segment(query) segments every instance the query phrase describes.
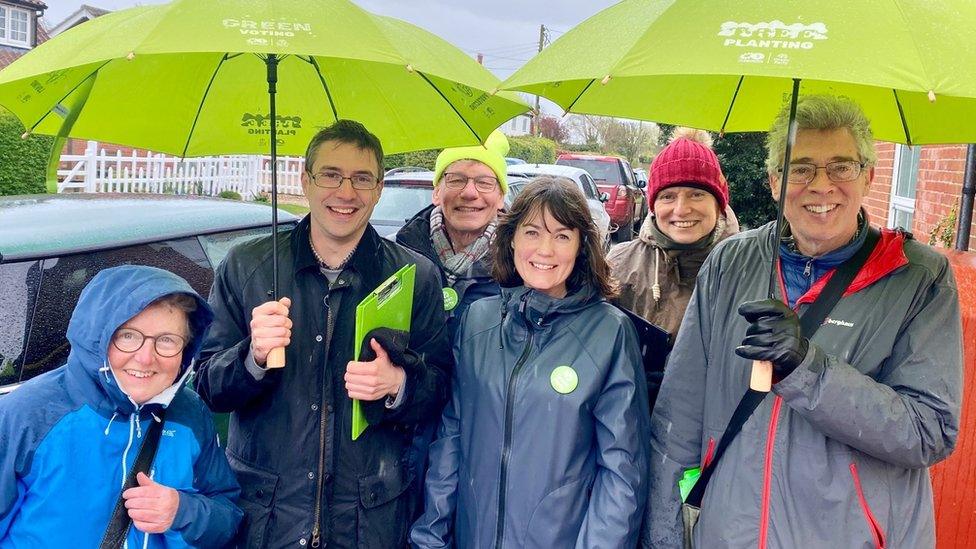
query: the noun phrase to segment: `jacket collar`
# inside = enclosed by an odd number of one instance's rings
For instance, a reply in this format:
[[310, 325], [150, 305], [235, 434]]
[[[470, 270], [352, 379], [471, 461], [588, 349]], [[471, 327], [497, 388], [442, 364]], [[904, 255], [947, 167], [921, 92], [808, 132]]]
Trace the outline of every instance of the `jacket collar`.
[[[382, 268], [383, 252], [381, 240], [372, 225], [367, 223], [365, 230], [346, 268], [353, 268], [363, 280], [367, 287], [373, 288], [382, 282]], [[318, 271], [319, 263], [312, 253], [310, 239], [310, 213], [303, 218], [292, 232], [293, 264], [296, 273], [305, 269], [313, 268]]]
[[506, 314], [522, 320], [525, 324], [536, 327], [546, 325], [553, 315], [575, 313], [603, 300], [591, 285], [587, 284], [561, 298], [554, 298], [542, 292], [527, 287], [523, 285], [501, 289], [504, 310]]

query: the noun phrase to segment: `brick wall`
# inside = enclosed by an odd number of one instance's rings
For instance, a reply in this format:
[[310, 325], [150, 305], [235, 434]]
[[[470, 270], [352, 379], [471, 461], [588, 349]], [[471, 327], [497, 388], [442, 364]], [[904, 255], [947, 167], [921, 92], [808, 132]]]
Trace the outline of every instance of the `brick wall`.
[[[941, 220], [955, 207], [958, 211], [965, 171], [966, 145], [932, 145], [922, 147], [919, 163], [919, 170], [916, 188], [915, 211], [912, 230], [918, 240], [928, 242], [931, 233]], [[863, 202], [874, 224], [887, 225], [892, 183], [895, 145], [891, 143], [877, 142], [878, 159], [874, 182]], [[976, 251], [976, 222], [971, 230], [970, 251]], [[952, 231], [954, 236], [957, 229], [953, 226]]]

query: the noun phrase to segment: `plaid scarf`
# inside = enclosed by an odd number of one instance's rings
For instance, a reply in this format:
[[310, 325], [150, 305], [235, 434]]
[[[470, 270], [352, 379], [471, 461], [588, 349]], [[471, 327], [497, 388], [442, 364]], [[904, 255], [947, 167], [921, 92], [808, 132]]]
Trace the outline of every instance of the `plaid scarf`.
[[444, 221], [442, 208], [438, 206], [433, 209], [430, 215], [430, 236], [435, 251], [443, 267], [449, 285], [453, 286], [456, 280], [464, 273], [478, 260], [487, 254], [496, 229], [496, 221], [492, 221], [478, 238], [463, 250], [456, 252], [451, 244]]

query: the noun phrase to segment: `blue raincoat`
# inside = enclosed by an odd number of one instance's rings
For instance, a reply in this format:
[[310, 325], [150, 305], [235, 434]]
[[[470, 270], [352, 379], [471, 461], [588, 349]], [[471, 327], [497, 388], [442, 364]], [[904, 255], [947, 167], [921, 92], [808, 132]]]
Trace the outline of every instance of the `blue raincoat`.
[[[179, 490], [179, 507], [170, 530], [163, 534], [145, 534], [132, 527], [128, 536], [128, 547], [220, 547], [234, 535], [243, 513], [234, 505], [240, 489], [218, 444], [210, 412], [195, 393], [183, 387], [212, 318], [211, 309], [183, 279], [165, 270], [136, 266], [125, 266], [100, 271], [85, 288], [73, 313], [67, 333], [71, 349], [66, 365], [29, 381], [0, 401], [0, 547], [98, 547], [127, 473], [132, 466], [154, 414], [164, 407], [167, 411], [159, 446], [150, 474], [157, 483]], [[121, 390], [108, 364], [107, 353], [111, 337], [117, 328], [159, 298], [172, 293], [186, 293], [197, 299], [199, 308], [190, 317], [193, 338], [183, 354], [182, 368], [174, 384], [140, 407]]]

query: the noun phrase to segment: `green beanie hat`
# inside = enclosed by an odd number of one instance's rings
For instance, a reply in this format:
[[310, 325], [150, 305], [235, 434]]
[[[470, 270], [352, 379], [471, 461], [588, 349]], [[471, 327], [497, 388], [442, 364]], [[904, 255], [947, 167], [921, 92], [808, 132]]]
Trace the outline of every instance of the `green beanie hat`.
[[475, 160], [488, 166], [495, 174], [499, 182], [500, 187], [503, 194], [507, 193], [508, 187], [506, 175], [507, 167], [505, 156], [509, 151], [509, 143], [505, 135], [498, 130], [494, 130], [489, 136], [484, 145], [466, 147], [446, 148], [438, 156], [435, 164], [433, 184], [437, 186], [440, 182], [442, 176], [447, 167], [458, 160]]

